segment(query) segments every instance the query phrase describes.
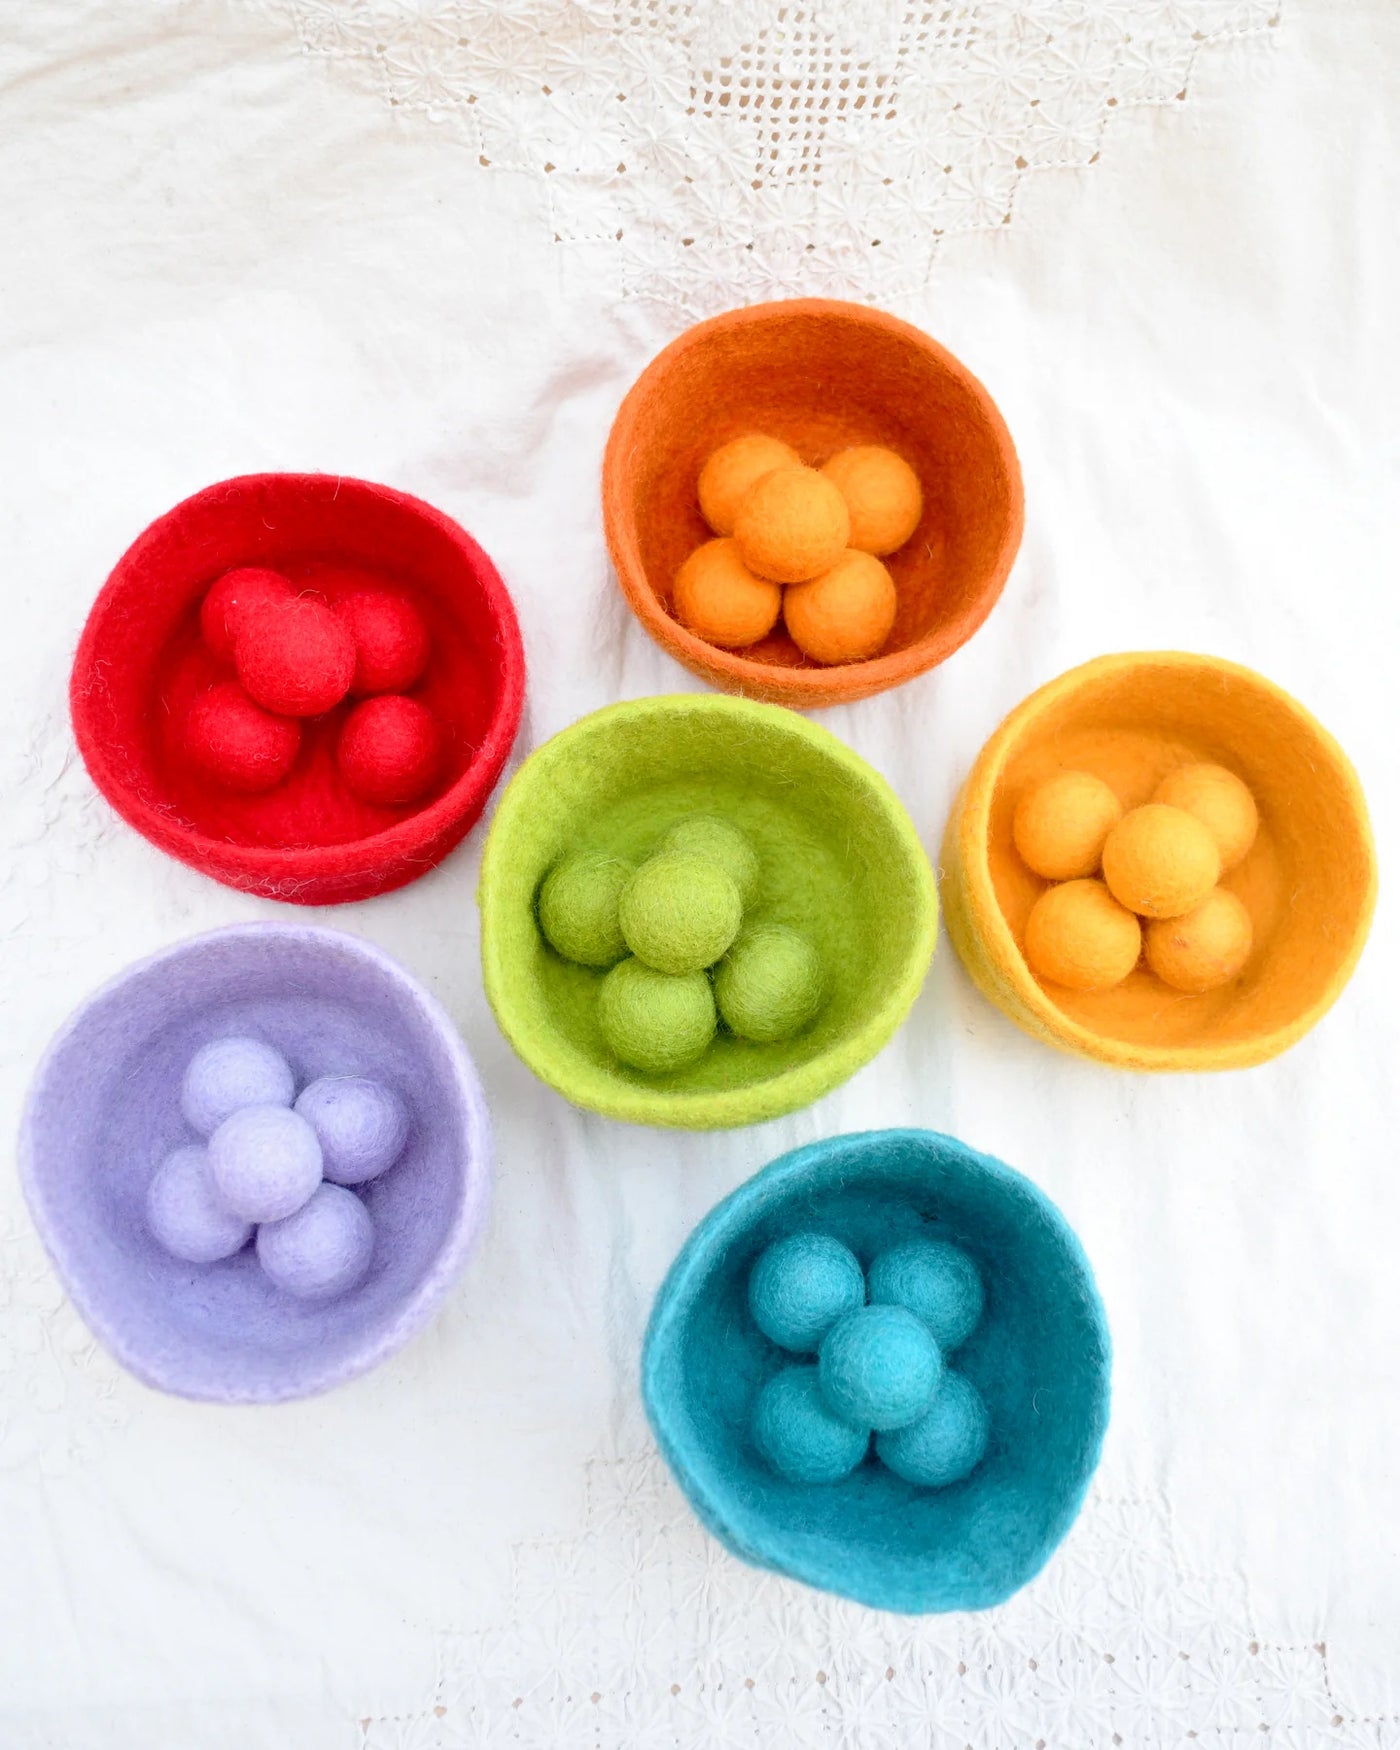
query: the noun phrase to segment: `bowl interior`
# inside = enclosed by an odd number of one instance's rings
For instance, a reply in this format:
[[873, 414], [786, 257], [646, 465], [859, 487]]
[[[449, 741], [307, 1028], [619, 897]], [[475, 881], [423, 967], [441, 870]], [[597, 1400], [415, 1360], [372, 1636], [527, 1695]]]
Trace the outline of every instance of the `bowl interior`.
[[[993, 779], [986, 820], [986, 871], [1019, 973], [1052, 1008], [1097, 1035], [1134, 1045], [1220, 1047], [1257, 1039], [1310, 1014], [1334, 995], [1338, 973], [1359, 951], [1370, 909], [1374, 866], [1365, 814], [1357, 814], [1355, 777], [1336, 743], [1287, 694], [1248, 670], [1207, 660], [1165, 655], [1093, 664], [1074, 684], [1058, 688], [1009, 735]], [[1168, 770], [1187, 761], [1213, 761], [1235, 771], [1252, 790], [1260, 811], [1259, 836], [1245, 860], [1222, 879], [1248, 908], [1254, 928], [1254, 951], [1240, 979], [1216, 992], [1194, 996], [1169, 990], [1142, 965], [1113, 990], [1086, 994], [1035, 984], [1021, 954], [1026, 918], [1047, 883], [1027, 869], [1014, 849], [1011, 820], [1022, 793], [1057, 769], [1088, 769], [1111, 784], [1127, 809], [1145, 803]]]
[[[490, 1173], [474, 1075], [448, 1025], [399, 968], [354, 939], [329, 933], [254, 925], [197, 939], [134, 969], [79, 1010], [42, 1065], [26, 1117], [25, 1184], [40, 1229], [75, 1304], [120, 1360], [148, 1382], [184, 1395], [233, 1401], [271, 1401], [317, 1390], [357, 1373], [404, 1340], [430, 1308], [462, 1258], [483, 1207]], [[202, 1043], [235, 1031], [262, 1037], [288, 1057], [300, 1085], [324, 1073], [363, 1073], [389, 1082], [408, 1104], [413, 1125], [405, 1154], [384, 1176], [357, 1189], [375, 1222], [375, 1245], [368, 1274], [356, 1289], [327, 1303], [301, 1302], [272, 1286], [249, 1247], [219, 1264], [191, 1265], [167, 1255], [147, 1230], [143, 1205], [149, 1181], [166, 1153], [195, 1139], [178, 1108], [184, 1067]]]
[[[1054, 1206], [1026, 1179], [950, 1138], [919, 1131], [887, 1131], [831, 1139], [782, 1158], [732, 1194], [694, 1232], [658, 1296], [644, 1357], [647, 1406], [663, 1450], [700, 1516], [739, 1555], [874, 1606], [912, 1612], [982, 1608], [1001, 1602], [1037, 1572], [1072, 1522], [1096, 1463], [1108, 1412], [1110, 1350], [1101, 1307], [1080, 1245]], [[987, 1291], [983, 1319], [954, 1361], [983, 1395], [991, 1420], [987, 1454], [968, 1479], [931, 1491], [902, 1481], [870, 1455], [844, 1482], [823, 1486], [794, 1485], [771, 1472], [751, 1443], [749, 1424], [756, 1395], [769, 1375], [792, 1362], [757, 1330], [747, 1309], [747, 1280], [758, 1255], [774, 1240], [804, 1228], [828, 1232], [848, 1244], [866, 1267], [878, 1252], [916, 1234], [951, 1240], [976, 1259]]]
[[[760, 1085], [770, 1089], [773, 1111], [791, 1109], [850, 1072], [886, 1039], [917, 993], [932, 947], [937, 912], [929, 866], [906, 815], [881, 779], [826, 732], [780, 709], [720, 698], [681, 696], [610, 708], [584, 720], [540, 749], [516, 776], [497, 810], [483, 868], [483, 941], [488, 988], [505, 1032], [533, 1069], [580, 1103], [643, 1122], [691, 1124], [747, 1122], [772, 1113], [741, 1096]], [[639, 860], [650, 854], [671, 823], [697, 811], [719, 814], [747, 833], [761, 861], [761, 891], [745, 920], [785, 923], [809, 935], [827, 974], [828, 999], [812, 1026], [787, 1041], [760, 1046], [723, 1031], [699, 1062], [666, 1076], [647, 1075], [618, 1063], [603, 1040], [596, 1015], [601, 972], [567, 962], [546, 945], [537, 925], [535, 898], [547, 870], [570, 851], [601, 850]]]
[[[619, 497], [618, 560], [669, 615], [674, 575], [693, 548], [712, 535], [699, 512], [696, 489], [701, 466], [715, 447], [755, 429], [784, 440], [815, 466], [852, 444], [881, 444], [901, 454], [917, 472], [924, 490], [924, 516], [909, 542], [886, 561], [898, 589], [898, 613], [883, 656], [937, 639], [949, 652], [979, 625], [1001, 585], [1019, 533], [1019, 482], [1003, 427], [981, 385], [952, 355], [913, 328], [880, 313], [838, 303], [795, 301], [737, 312], [693, 329], [649, 366], [625, 407], [609, 482]], [[813, 668], [780, 624], [772, 635], [741, 653], [749, 661], [775, 666]]]
[[[450, 521], [416, 500], [368, 483], [318, 475], [270, 474], [233, 480], [199, 493], [153, 524], [122, 558], [92, 612], [75, 677], [95, 718], [83, 754], [116, 793], [172, 816], [200, 838], [273, 849], [326, 847], [367, 839], [447, 797], [468, 771], [502, 705], [506, 683], [498, 657], [500, 635], [485, 556]], [[183, 731], [191, 703], [205, 687], [234, 673], [206, 650], [199, 633], [198, 610], [206, 590], [225, 570], [242, 565], [269, 565], [331, 603], [361, 588], [387, 589], [411, 599], [428, 624], [433, 652], [425, 676], [412, 690], [437, 716], [447, 746], [443, 770], [434, 791], [407, 809], [364, 803], [345, 787], [334, 756], [339, 729], [354, 700], [303, 724], [302, 747], [290, 776], [270, 792], [243, 796], [210, 784], [183, 752]]]

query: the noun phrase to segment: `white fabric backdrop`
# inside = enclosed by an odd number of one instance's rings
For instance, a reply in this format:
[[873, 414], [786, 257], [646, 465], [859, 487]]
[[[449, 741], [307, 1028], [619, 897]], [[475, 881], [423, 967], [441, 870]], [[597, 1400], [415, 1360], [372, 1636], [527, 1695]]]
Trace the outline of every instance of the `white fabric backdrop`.
[[[61, 1297], [8, 1173], [0, 1182], [0, 1734], [5, 1750], [449, 1750], [468, 1745], [1144, 1746], [1400, 1746], [1400, 1555], [1394, 913], [1384, 900], [1367, 957], [1339, 1009], [1283, 1062], [1234, 1077], [1140, 1081], [1034, 1046], [976, 996], [945, 943], [908, 1026], [850, 1085], [793, 1119], [718, 1138], [646, 1133], [581, 1115], [535, 1084], [502, 1043], [480, 991], [474, 900], [480, 835], [407, 892], [323, 915], [395, 952], [447, 1002], [483, 1072], [500, 1140], [499, 1186], [487, 1240], [440, 1320], [396, 1361], [327, 1399], [262, 1413], [191, 1406], [144, 1391], [97, 1350]], [[0, 478], [3, 1104], [11, 1122], [44, 1040], [85, 992], [136, 956], [206, 926], [280, 912], [171, 864], [114, 819], [76, 761], [64, 709], [66, 670], [87, 605], [116, 556], [149, 519], [210, 480], [263, 467], [335, 469], [406, 487], [456, 515], [494, 554], [520, 608], [531, 669], [518, 755], [605, 701], [694, 686], [635, 627], [612, 583], [599, 527], [596, 472], [610, 416], [645, 359], [697, 313], [803, 289], [877, 300], [933, 331], [989, 383], [1021, 448], [1029, 511], [1023, 554], [994, 618], [941, 672], [824, 720], [894, 781], [932, 851], [957, 782], [998, 718], [1038, 682], [1101, 650], [1174, 645], [1237, 657], [1293, 689], [1340, 736], [1370, 792], [1384, 863], [1394, 846], [1397, 158], [1400, 14], [1388, 0], [1038, 0], [937, 7], [436, 0], [35, 0], [0, 21]], [[1062, 1556], [1004, 1612], [910, 1623], [847, 1607], [740, 1568], [698, 1532], [654, 1457], [636, 1406], [637, 1349], [651, 1294], [690, 1225], [759, 1164], [803, 1139], [889, 1122], [943, 1127], [1029, 1171], [1067, 1211], [1096, 1265], [1116, 1339], [1116, 1409], [1099, 1483]], [[826, 112], [782, 95], [822, 89]]]

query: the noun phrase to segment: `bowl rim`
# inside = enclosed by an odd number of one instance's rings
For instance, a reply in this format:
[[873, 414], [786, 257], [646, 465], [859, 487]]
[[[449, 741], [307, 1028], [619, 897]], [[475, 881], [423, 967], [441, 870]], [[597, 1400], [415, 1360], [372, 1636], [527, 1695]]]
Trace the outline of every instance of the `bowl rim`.
[[[994, 1607], [1025, 1585], [1046, 1565], [1080, 1511], [1100, 1457], [1110, 1417], [1113, 1361], [1111, 1334], [1099, 1289], [1082, 1241], [1058, 1205], [1028, 1176], [950, 1134], [919, 1127], [895, 1127], [837, 1134], [806, 1143], [770, 1161], [714, 1205], [690, 1231], [657, 1290], [643, 1341], [640, 1369], [643, 1404], [658, 1447], [693, 1511], [712, 1534], [742, 1559], [875, 1608], [911, 1614]], [[725, 1491], [712, 1489], [696, 1476], [685, 1453], [688, 1443], [673, 1421], [676, 1406], [663, 1381], [664, 1345], [676, 1340], [721, 1251], [751, 1227], [754, 1206], [769, 1206], [823, 1178], [843, 1172], [859, 1174], [868, 1155], [895, 1142], [927, 1156], [952, 1156], [958, 1172], [992, 1181], [1002, 1189], [1028, 1196], [1054, 1229], [1078, 1275], [1079, 1297], [1101, 1340], [1102, 1359], [1094, 1418], [1086, 1430], [1082, 1479], [1063, 1504], [1042, 1555], [1005, 1590], [976, 1603], [933, 1604], [921, 1589], [879, 1584], [868, 1586], [839, 1561], [828, 1563], [803, 1554], [780, 1560], [771, 1546], [759, 1548], [731, 1518]]]
[[[1254, 1067], [1278, 1055], [1302, 1038], [1338, 999], [1365, 946], [1377, 899], [1378, 873], [1368, 810], [1356, 771], [1336, 739], [1294, 696], [1258, 672], [1225, 658], [1173, 650], [1108, 653], [1071, 668], [1035, 690], [1014, 707], [981, 749], [954, 803], [945, 834], [940, 887], [950, 934], [965, 966], [996, 1005], [1026, 1029], [1080, 1055], [1117, 1067], [1159, 1072], [1205, 1071]], [[1216, 1044], [1163, 1046], [1113, 1039], [1078, 1022], [1058, 1007], [1031, 973], [996, 898], [987, 851], [992, 800], [1011, 755], [1044, 714], [1087, 684], [1148, 669], [1227, 676], [1234, 685], [1259, 693], [1292, 716], [1318, 764], [1327, 768], [1357, 827], [1368, 861], [1367, 889], [1348, 944], [1325, 991], [1298, 1016], [1261, 1034]], [[964, 930], [986, 957], [995, 993], [973, 971], [973, 960], [961, 940]]]
[[[176, 503], [146, 525], [119, 558], [90, 606], [77, 646], [69, 681], [70, 714], [79, 752], [96, 787], [117, 813], [148, 841], [213, 878], [275, 896], [318, 903], [368, 897], [388, 889], [363, 879], [384, 868], [403, 864], [408, 870], [399, 886], [432, 866], [413, 867], [413, 854], [437, 843], [443, 856], [469, 828], [496, 783], [515, 739], [523, 708], [526, 672], [523, 643], [513, 602], [495, 564], [476, 540], [456, 521], [426, 501], [398, 489], [348, 475], [274, 470], [235, 476], [203, 488]], [[91, 722], [86, 698], [98, 685], [107, 620], [132, 584], [130, 576], [173, 519], [195, 507], [274, 483], [300, 490], [324, 488], [365, 494], [432, 525], [459, 550], [481, 591], [496, 634], [500, 691], [487, 731], [460, 777], [437, 799], [377, 833], [331, 845], [287, 848], [249, 845], [205, 834], [132, 792], [112, 747]], [[362, 877], [353, 890], [341, 891], [347, 866]], [[322, 893], [315, 884], [338, 877], [334, 892]]]
[[[490, 1200], [494, 1171], [493, 1133], [484, 1090], [469, 1051], [444, 1007], [404, 966], [377, 945], [346, 931], [306, 923], [259, 920], [205, 931], [166, 946], [127, 965], [80, 1000], [46, 1045], [25, 1095], [18, 1141], [18, 1176], [30, 1216], [63, 1291], [90, 1330], [120, 1365], [147, 1386], [187, 1399], [234, 1404], [266, 1404], [292, 1401], [322, 1393], [365, 1374], [405, 1345], [432, 1318], [460, 1274], [481, 1234]], [[468, 1146], [461, 1167], [463, 1198], [431, 1266], [379, 1332], [350, 1355], [301, 1374], [293, 1385], [270, 1381], [265, 1388], [193, 1389], [159, 1354], [151, 1356], [127, 1340], [120, 1319], [113, 1320], [70, 1269], [66, 1247], [52, 1223], [37, 1126], [37, 1108], [64, 1049], [83, 1025], [131, 980], [176, 964], [192, 950], [217, 940], [294, 940], [355, 958], [389, 982], [424, 1018], [446, 1053], [453, 1095], [464, 1115]]]
[[[632, 611], [655, 642], [690, 671], [730, 691], [808, 709], [850, 703], [903, 684], [943, 662], [973, 636], [996, 606], [1019, 549], [1024, 529], [1024, 489], [1018, 457], [1003, 416], [985, 386], [954, 354], [916, 326], [874, 307], [832, 298], [796, 298], [765, 301], [730, 310], [692, 325], [656, 354], [643, 369], [622, 401], [606, 442], [602, 472], [602, 503], [606, 539], [619, 584]], [[637, 420], [658, 376], [690, 351], [705, 346], [718, 332], [801, 315], [823, 315], [896, 337], [926, 357], [967, 391], [984, 419], [1007, 476], [1010, 494], [1007, 519], [995, 558], [982, 589], [957, 618], [939, 624], [927, 637], [901, 650], [859, 662], [807, 669], [758, 662], [700, 639], [665, 612], [650, 585], [640, 557], [625, 486]]]
[[[794, 1112], [826, 1094], [874, 1057], [897, 1031], [923, 984], [938, 938], [938, 893], [932, 866], [908, 812], [887, 780], [829, 730], [781, 707], [715, 693], [663, 694], [607, 705], [570, 724], [532, 752], [510, 780], [497, 805], [483, 851], [477, 898], [481, 921], [481, 955], [485, 991], [502, 1033], [531, 1072], [575, 1105], [627, 1123], [683, 1129], [707, 1129], [745, 1126]], [[739, 1087], [684, 1094], [642, 1085], [615, 1075], [603, 1097], [573, 1086], [570, 1076], [558, 1072], [547, 1040], [518, 1025], [511, 1000], [511, 970], [503, 958], [492, 916], [511, 892], [510, 837], [515, 818], [529, 806], [532, 785], [578, 742], [608, 723], [643, 721], [661, 715], [714, 717], [745, 725], [759, 724], [816, 748], [848, 777], [877, 808], [902, 847], [920, 899], [912, 924], [915, 940], [902, 977], [855, 1030], [827, 1050], [764, 1081]]]

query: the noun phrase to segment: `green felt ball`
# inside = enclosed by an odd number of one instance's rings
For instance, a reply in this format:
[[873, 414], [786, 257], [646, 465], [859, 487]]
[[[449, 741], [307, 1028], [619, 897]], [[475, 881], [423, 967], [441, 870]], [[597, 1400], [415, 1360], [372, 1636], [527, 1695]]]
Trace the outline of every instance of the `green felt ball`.
[[677, 976], [660, 972], [632, 957], [615, 966], [604, 978], [599, 991], [598, 1018], [605, 1040], [622, 1063], [650, 1073], [665, 1073], [692, 1063], [702, 1055], [714, 1036], [716, 1025], [715, 1005], [709, 981], [703, 970]]
[[720, 1012], [731, 1031], [740, 1038], [765, 1043], [788, 1039], [811, 1021], [823, 1003], [825, 983], [821, 961], [809, 940], [797, 931], [782, 925], [764, 925], [747, 931], [734, 943], [716, 973], [715, 990]]
[[538, 902], [539, 925], [547, 941], [564, 958], [588, 966], [611, 967], [628, 953], [618, 918], [620, 895], [636, 871], [633, 864], [605, 853], [581, 853], [567, 857], [550, 871], [541, 887]]
[[742, 907], [739, 890], [731, 876], [710, 860], [689, 854], [665, 853], [647, 861], [623, 890], [619, 908], [621, 931], [631, 952], [655, 971], [676, 975], [696, 973], [716, 962], [731, 945], [741, 925]]
[[684, 818], [673, 825], [664, 836], [659, 847], [660, 851], [699, 856], [719, 865], [729, 874], [738, 888], [743, 905], [749, 906], [757, 896], [760, 874], [759, 859], [752, 845], [745, 835], [727, 821], [712, 814], [696, 814]]

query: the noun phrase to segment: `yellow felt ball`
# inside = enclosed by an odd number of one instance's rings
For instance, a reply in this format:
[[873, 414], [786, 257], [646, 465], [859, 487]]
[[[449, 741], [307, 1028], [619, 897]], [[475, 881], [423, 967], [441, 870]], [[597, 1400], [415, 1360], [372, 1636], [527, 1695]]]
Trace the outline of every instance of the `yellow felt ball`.
[[1248, 959], [1254, 942], [1250, 915], [1236, 894], [1218, 886], [1191, 910], [1180, 917], [1151, 921], [1146, 934], [1146, 956], [1150, 968], [1163, 982], [1180, 991], [1197, 994], [1217, 989], [1237, 977]]
[[775, 468], [758, 480], [741, 503], [733, 532], [745, 564], [760, 576], [782, 583], [794, 583], [814, 578], [831, 569], [848, 545], [850, 518], [846, 503], [838, 489], [819, 472], [796, 463]]
[[894, 581], [880, 560], [865, 552], [849, 548], [830, 570], [808, 582], [788, 588], [783, 604], [784, 621], [794, 642], [812, 660], [829, 665], [863, 660], [874, 655], [888, 639], [895, 618], [897, 603]]
[[1197, 905], [1217, 882], [1222, 867], [1215, 840], [1197, 818], [1178, 808], [1153, 801], [1128, 813], [1109, 833], [1103, 848], [1102, 865], [1104, 878], [1114, 897], [1131, 910], [1149, 918], [1175, 918]]
[[1123, 815], [1123, 807], [1114, 791], [1101, 779], [1084, 771], [1068, 770], [1054, 774], [1029, 790], [1018, 803], [1013, 819], [1013, 838], [1019, 855], [1031, 870], [1048, 879], [1059, 881], [1092, 875], [1098, 871], [1107, 834]]
[[697, 489], [701, 511], [707, 523], [719, 535], [732, 535], [740, 505], [758, 480], [780, 465], [800, 465], [800, 458], [791, 447], [777, 439], [757, 433], [749, 433], [734, 439], [712, 452], [700, 472]]
[[1184, 810], [1199, 819], [1215, 840], [1220, 853], [1222, 870], [1228, 872], [1241, 862], [1254, 843], [1259, 823], [1258, 809], [1250, 790], [1236, 774], [1221, 766], [1208, 763], [1194, 763], [1177, 768], [1162, 781], [1152, 799]]
[[876, 555], [888, 555], [906, 543], [913, 534], [922, 515], [923, 497], [919, 478], [909, 464], [890, 449], [866, 444], [843, 450], [829, 460], [820, 471], [838, 488], [847, 504], [851, 521], [849, 545]]
[[1038, 977], [1080, 992], [1106, 990], [1121, 983], [1135, 967], [1141, 950], [1141, 928], [1137, 917], [1120, 904], [1099, 879], [1077, 879], [1048, 888], [1033, 907], [1025, 926], [1025, 959]]
[[744, 564], [734, 539], [721, 537], [701, 545], [683, 562], [673, 585], [673, 603], [677, 619], [704, 641], [725, 648], [741, 648], [760, 640], [775, 625], [781, 606], [781, 591], [778, 585], [757, 576]]

